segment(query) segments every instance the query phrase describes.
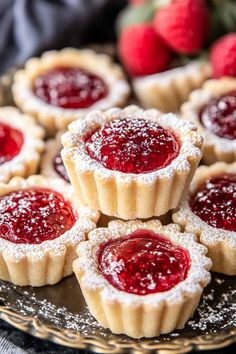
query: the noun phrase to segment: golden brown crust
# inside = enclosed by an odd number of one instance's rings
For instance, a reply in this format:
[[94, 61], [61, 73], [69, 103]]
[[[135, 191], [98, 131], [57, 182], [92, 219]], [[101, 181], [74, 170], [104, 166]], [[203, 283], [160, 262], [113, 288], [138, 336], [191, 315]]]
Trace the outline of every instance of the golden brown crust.
[[236, 141], [222, 138], [212, 133], [204, 127], [201, 123], [199, 119], [199, 113], [202, 107], [209, 102], [212, 98], [219, 97], [225, 94], [236, 90], [236, 78], [224, 77], [219, 79], [210, 80], [206, 81], [201, 89], [193, 91], [190, 95], [188, 101], [184, 103], [181, 107], [181, 115], [188, 120], [191, 120], [197, 126], [199, 131], [202, 135], [204, 139], [203, 150], [203, 160], [205, 164], [210, 165], [214, 163], [219, 161], [223, 161], [229, 163], [236, 161]]
[[181, 226], [183, 230], [196, 234], [200, 243], [204, 244], [208, 249], [208, 255], [213, 262], [212, 270], [229, 275], [236, 275], [236, 233], [212, 227], [203, 221], [191, 211], [188, 200], [191, 196], [198, 188], [202, 184], [212, 177], [224, 173], [232, 173], [236, 174], [236, 163], [230, 164], [219, 162], [209, 167], [203, 166], [199, 167], [193, 179], [188, 196], [183, 200], [178, 209], [172, 216], [173, 221]]
[[[144, 223], [140, 221], [131, 221], [127, 222], [117, 221], [113, 221], [109, 223], [108, 228], [99, 228], [89, 233], [89, 240], [80, 244], [77, 250], [79, 257], [73, 264], [73, 268], [81, 287], [84, 296], [90, 311], [102, 326], [108, 328], [115, 333], [123, 333], [135, 338], [146, 337], [153, 337], [164, 333], [168, 333], [177, 328], [179, 329], [183, 328], [186, 322], [193, 314], [199, 302], [203, 289], [210, 282], [210, 273], [208, 272], [211, 266], [211, 260], [205, 257], [206, 248], [197, 243], [194, 235], [186, 233], [182, 234], [178, 225], [171, 224], [167, 226], [162, 226], [160, 221], [153, 220]], [[138, 229], [147, 229], [163, 235], [171, 240], [175, 245], [180, 245], [188, 250], [191, 258], [191, 266], [187, 278], [173, 288], [165, 292], [146, 295], [141, 296], [120, 291], [111, 285], [103, 276], [97, 268], [96, 254], [99, 247], [103, 242], [129, 234]]]
[[[177, 207], [182, 197], [186, 192], [188, 188], [193, 175], [201, 158], [201, 150], [202, 138], [196, 133], [193, 125], [185, 122], [172, 114], [166, 115], [162, 115], [158, 110], [149, 110], [145, 111], [135, 106], [130, 106], [123, 109], [111, 109], [105, 112], [96, 111], [90, 114], [84, 119], [82, 124], [78, 121], [71, 124], [67, 133], [62, 136], [62, 141], [64, 148], [62, 151], [62, 155], [71, 183], [82, 202], [94, 209], [96, 209], [107, 215], [114, 216], [124, 219], [147, 218], [164, 214], [169, 210]], [[175, 131], [181, 143], [181, 148], [179, 154], [171, 164], [164, 168], [154, 172], [136, 175], [137, 174], [127, 174], [116, 171], [108, 170], [89, 156], [84, 149], [83, 134], [95, 126], [101, 126], [107, 122], [117, 118], [123, 119], [131, 116], [155, 121], [162, 126]]]
[[137, 78], [133, 80], [133, 87], [136, 95], [144, 108], [156, 108], [164, 112], [178, 112], [182, 103], [186, 101], [191, 91], [201, 87], [204, 81], [210, 77], [211, 71], [209, 64], [203, 61], [196, 61], [184, 66], [169, 70], [159, 74], [150, 75], [142, 78]]
[[65, 199], [70, 201], [72, 205], [78, 212], [79, 217], [71, 229], [66, 232], [55, 240], [45, 241], [40, 244], [35, 245], [25, 244], [15, 244], [0, 237], [0, 279], [13, 282], [14, 284], [24, 286], [28, 285], [35, 286], [41, 286], [49, 284], [54, 284], [58, 282], [64, 277], [73, 273], [72, 264], [76, 257], [75, 250], [78, 244], [86, 238], [88, 232], [95, 228], [99, 213], [80, 206], [73, 195], [71, 187], [64, 183], [59, 179], [47, 179], [41, 176], [34, 175], [26, 179], [18, 177], [13, 178], [8, 184], [0, 183], [0, 196], [13, 191], [37, 186], [49, 188], [57, 191], [61, 193]]
[[[90, 111], [96, 109], [100, 109], [104, 110], [114, 106], [122, 106], [126, 101], [129, 95], [130, 90], [122, 69], [116, 64], [112, 60], [109, 56], [102, 54], [97, 54], [92, 50], [82, 50], [70, 48], [66, 48], [60, 51], [52, 51], [46, 52], [39, 58], [32, 58], [27, 61], [24, 69], [16, 72], [12, 89], [15, 102], [20, 107], [23, 112], [32, 114], [46, 130], [48, 136], [54, 135], [56, 131], [66, 129], [69, 123], [76, 119], [81, 118]], [[87, 109], [65, 109], [48, 104], [37, 98], [32, 91], [32, 85], [35, 78], [44, 72], [50, 69], [62, 65], [84, 68], [100, 76], [105, 81], [108, 86], [109, 92], [107, 97], [97, 102]]]

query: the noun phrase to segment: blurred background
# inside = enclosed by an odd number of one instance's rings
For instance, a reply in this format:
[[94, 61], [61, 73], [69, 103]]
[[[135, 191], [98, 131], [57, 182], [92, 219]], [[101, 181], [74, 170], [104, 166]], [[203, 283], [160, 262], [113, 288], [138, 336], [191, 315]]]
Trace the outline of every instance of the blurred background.
[[115, 37], [114, 24], [117, 13], [126, 5], [126, 0], [0, 0], [0, 71], [3, 72], [11, 66], [20, 65], [29, 57], [40, 54], [44, 51], [50, 49], [59, 49], [67, 46], [80, 47], [92, 43], [101, 43], [114, 41]]

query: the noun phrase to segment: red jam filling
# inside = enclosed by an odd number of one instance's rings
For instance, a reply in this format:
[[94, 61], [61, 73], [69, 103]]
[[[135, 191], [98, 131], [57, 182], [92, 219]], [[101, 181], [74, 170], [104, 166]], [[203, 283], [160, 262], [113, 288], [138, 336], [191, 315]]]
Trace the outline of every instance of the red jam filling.
[[205, 222], [211, 226], [218, 228], [224, 229], [230, 231], [236, 231], [236, 175], [232, 174], [224, 174], [217, 176], [210, 179], [198, 189], [198, 191], [192, 197], [190, 201], [190, 206], [194, 214], [195, 214]]
[[70, 183], [69, 178], [65, 167], [60, 153], [59, 153], [54, 157], [53, 161], [53, 165], [54, 169], [58, 175], [62, 178], [67, 182]]
[[135, 174], [151, 172], [168, 166], [178, 155], [180, 147], [177, 137], [171, 132], [166, 130], [155, 122], [137, 118], [135, 119], [117, 119], [111, 122], [107, 123], [100, 129], [85, 137], [85, 144], [87, 152], [91, 158], [96, 160], [106, 168], [126, 173], [133, 173]]
[[73, 212], [71, 204], [64, 200], [63, 196], [59, 193], [45, 188], [33, 188], [31, 189], [19, 190], [3, 196], [0, 199], [0, 237], [14, 243], [29, 244], [39, 244], [45, 241], [57, 238], [71, 228], [75, 222], [75, 216]]
[[200, 114], [200, 119], [203, 125], [209, 130], [217, 136], [231, 140], [236, 139], [236, 92], [232, 92], [228, 94], [221, 97], [217, 99], [215, 98], [210, 101], [202, 110]]
[[51, 105], [67, 109], [82, 109], [90, 107], [91, 105], [107, 96], [108, 92], [108, 87], [102, 79], [86, 70], [80, 68], [64, 67], [59, 67], [50, 70], [37, 77], [34, 82], [34, 92], [36, 96], [45, 102]]
[[9, 161], [15, 157], [17, 155], [18, 155], [22, 147], [24, 140], [23, 134], [19, 130], [9, 126], [9, 125], [2, 123], [0, 123], [0, 165], [4, 164], [5, 162]]
[[102, 244], [98, 252], [98, 268], [109, 283], [119, 290], [138, 295], [145, 295], [167, 291], [175, 286], [186, 278], [190, 267], [190, 259], [188, 251], [178, 246], [172, 244], [168, 239], [163, 236], [147, 230], [139, 230], [132, 233], [127, 236], [112, 240]]

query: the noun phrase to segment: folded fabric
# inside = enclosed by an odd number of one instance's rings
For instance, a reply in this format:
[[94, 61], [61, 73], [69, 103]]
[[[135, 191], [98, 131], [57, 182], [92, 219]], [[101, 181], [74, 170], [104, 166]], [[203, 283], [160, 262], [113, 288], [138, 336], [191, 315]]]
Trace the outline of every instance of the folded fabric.
[[74, 46], [76, 47], [88, 42], [94, 42], [100, 40], [110, 40], [114, 34], [112, 29], [115, 17], [117, 13], [125, 4], [127, 0], [33, 0], [5, 0], [0, 2], [0, 72], [3, 72], [10, 67], [16, 65], [21, 65], [25, 60], [31, 56], [40, 54], [42, 51], [50, 49], [58, 49], [67, 46]]

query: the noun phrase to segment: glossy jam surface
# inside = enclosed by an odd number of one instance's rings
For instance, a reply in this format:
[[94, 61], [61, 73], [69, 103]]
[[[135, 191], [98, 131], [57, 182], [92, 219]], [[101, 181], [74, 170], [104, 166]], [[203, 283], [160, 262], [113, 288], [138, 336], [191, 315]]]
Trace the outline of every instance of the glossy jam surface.
[[151, 172], [168, 166], [178, 155], [180, 147], [177, 137], [172, 133], [163, 128], [155, 122], [137, 118], [135, 119], [117, 119], [111, 122], [107, 123], [100, 129], [85, 137], [85, 143], [87, 151], [91, 158], [102, 164], [106, 168], [126, 173], [133, 173], [135, 174]]
[[190, 202], [190, 206], [193, 212], [206, 223], [214, 227], [219, 228], [230, 231], [236, 231], [236, 175], [232, 174], [224, 174], [217, 176], [210, 179], [203, 185], [199, 188], [197, 192], [191, 198]]
[[232, 92], [217, 99], [215, 98], [210, 101], [202, 110], [200, 114], [200, 118], [203, 125], [209, 130], [217, 136], [231, 140], [236, 139], [236, 92]]
[[19, 130], [12, 127], [6, 124], [0, 123], [0, 165], [1, 165], [17, 156], [21, 150], [24, 140], [23, 134]]
[[172, 244], [168, 239], [163, 236], [147, 230], [138, 230], [124, 237], [109, 241], [101, 245], [98, 254], [98, 268], [109, 283], [119, 290], [139, 295], [144, 295], [166, 291], [172, 288], [187, 277], [188, 271], [190, 267], [190, 258], [187, 250]]
[[37, 77], [34, 82], [34, 92], [36, 96], [45, 102], [51, 105], [67, 109], [81, 109], [89, 107], [99, 100], [105, 98], [108, 93], [108, 87], [102, 79], [86, 70], [78, 68], [63, 67], [59, 67], [50, 70]]
[[75, 222], [75, 216], [70, 203], [64, 200], [63, 196], [58, 192], [43, 188], [33, 188], [31, 189], [19, 190], [3, 196], [0, 199], [0, 237], [14, 243], [31, 244], [39, 244], [45, 241], [57, 238], [71, 228]]
[[54, 169], [60, 177], [64, 179], [65, 181], [69, 183], [69, 178], [65, 167], [60, 153], [59, 153], [54, 157], [53, 161], [53, 165]]

